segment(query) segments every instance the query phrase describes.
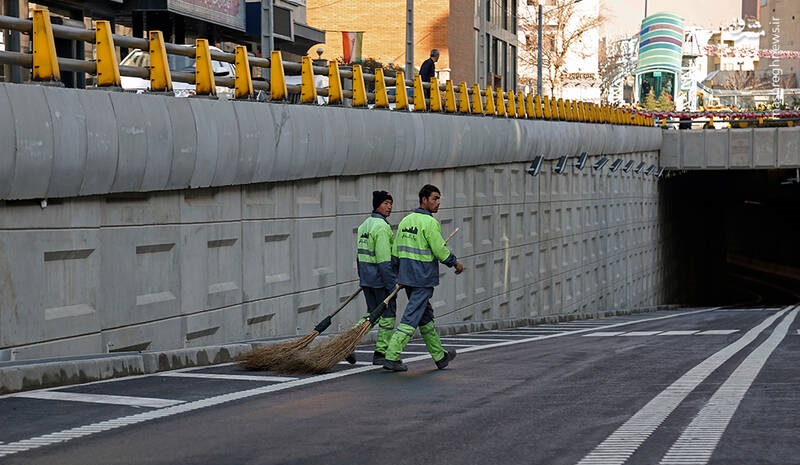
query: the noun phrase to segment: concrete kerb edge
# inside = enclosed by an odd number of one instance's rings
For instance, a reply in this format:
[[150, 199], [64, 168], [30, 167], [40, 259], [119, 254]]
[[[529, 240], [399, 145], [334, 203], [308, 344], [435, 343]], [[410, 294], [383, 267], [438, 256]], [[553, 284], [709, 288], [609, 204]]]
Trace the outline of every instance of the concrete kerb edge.
[[[5, 367], [0, 367], [0, 395], [11, 394], [16, 392], [87, 383], [120, 377], [149, 374], [164, 371], [234, 362], [243, 354], [253, 349], [286, 341], [293, 338], [277, 340], [244, 342], [232, 344], [180, 349], [88, 359], [25, 364]], [[473, 322], [439, 323], [436, 328], [441, 336], [489, 330], [506, 329], [524, 326], [593, 319], [679, 308], [676, 304], [641, 309], [623, 310], [612, 310], [590, 313], [577, 313]], [[373, 330], [362, 339], [362, 343], [375, 343], [377, 331]], [[335, 335], [319, 335], [313, 343], [320, 343], [328, 340]]]

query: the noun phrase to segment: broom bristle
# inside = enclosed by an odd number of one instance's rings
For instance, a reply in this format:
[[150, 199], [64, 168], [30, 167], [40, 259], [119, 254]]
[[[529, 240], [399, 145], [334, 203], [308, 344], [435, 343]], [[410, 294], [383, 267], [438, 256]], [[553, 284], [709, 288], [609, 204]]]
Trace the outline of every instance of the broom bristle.
[[313, 330], [311, 333], [300, 338], [285, 342], [266, 346], [260, 347], [242, 355], [239, 361], [239, 366], [249, 370], [273, 370], [274, 365], [284, 359], [290, 354], [306, 347], [314, 340], [319, 333]]
[[270, 367], [272, 371], [289, 374], [314, 374], [325, 373], [348, 355], [352, 353], [361, 340], [370, 330], [372, 326], [368, 320], [359, 325], [326, 341], [307, 348], [303, 350], [298, 350], [287, 353], [279, 360], [275, 360]]

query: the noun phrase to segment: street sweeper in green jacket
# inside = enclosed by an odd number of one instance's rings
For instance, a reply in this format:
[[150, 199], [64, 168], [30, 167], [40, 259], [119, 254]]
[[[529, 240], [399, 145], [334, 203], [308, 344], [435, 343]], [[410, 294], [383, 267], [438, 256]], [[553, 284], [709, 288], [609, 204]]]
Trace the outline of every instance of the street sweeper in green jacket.
[[442, 192], [435, 186], [427, 184], [419, 192], [419, 207], [403, 219], [398, 226], [393, 248], [393, 259], [398, 265], [398, 283], [404, 287], [408, 299], [408, 303], [398, 326], [392, 335], [385, 356], [384, 369], [395, 371], [406, 371], [407, 367], [400, 359], [401, 353], [418, 327], [429, 352], [439, 369], [444, 369], [456, 355], [455, 349], [443, 347], [436, 331], [433, 318], [434, 314], [430, 301], [435, 288], [439, 283], [439, 263], [455, 268], [455, 273], [460, 274], [463, 270], [463, 265], [447, 247], [446, 242], [441, 233], [441, 225], [431, 214], [438, 212]]

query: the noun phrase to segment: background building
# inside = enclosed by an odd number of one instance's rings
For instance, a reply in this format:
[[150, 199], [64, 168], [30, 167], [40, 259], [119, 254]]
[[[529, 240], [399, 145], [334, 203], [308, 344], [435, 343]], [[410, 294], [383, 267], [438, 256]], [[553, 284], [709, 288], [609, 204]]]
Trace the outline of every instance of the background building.
[[785, 82], [786, 78], [790, 78], [792, 87], [797, 87], [800, 80], [800, 31], [800, 3], [796, 0], [760, 0], [760, 21], [765, 33], [760, 39], [760, 50], [775, 50], [780, 51], [777, 55], [760, 59], [759, 69], [767, 71], [770, 76], [776, 76], [781, 82]]
[[[417, 70], [432, 48], [440, 49], [440, 58], [436, 66], [440, 80], [451, 79], [455, 82], [490, 84], [509, 89], [515, 88], [517, 69], [517, 23], [516, 10], [517, 0], [428, 0], [414, 3], [413, 62]], [[322, 58], [333, 60], [342, 57], [342, 32], [363, 31], [362, 59], [374, 59], [385, 65], [392, 64], [401, 69], [406, 61], [406, 0], [375, 0], [368, 2], [357, 0], [343, 0], [332, 4], [325, 0], [307, 0], [306, 9], [308, 22], [326, 31]], [[316, 46], [308, 52], [316, 57]]]

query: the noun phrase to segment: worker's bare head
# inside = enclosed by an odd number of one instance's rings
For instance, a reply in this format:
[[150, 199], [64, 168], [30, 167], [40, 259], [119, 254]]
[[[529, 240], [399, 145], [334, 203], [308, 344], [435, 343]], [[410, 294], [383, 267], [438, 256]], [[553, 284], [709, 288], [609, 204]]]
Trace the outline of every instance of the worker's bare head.
[[430, 52], [430, 57], [434, 62], [438, 61], [438, 60], [440, 53], [438, 49], [432, 49]]
[[432, 213], [438, 212], [440, 203], [441, 193], [439, 189], [435, 186], [430, 184], [425, 184], [419, 192], [420, 208], [424, 209]]

